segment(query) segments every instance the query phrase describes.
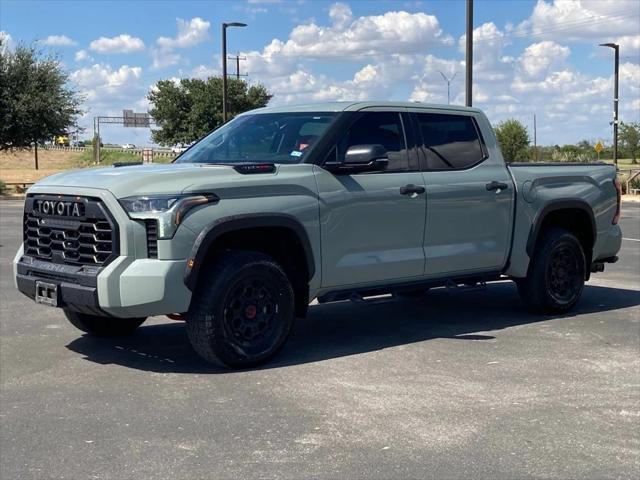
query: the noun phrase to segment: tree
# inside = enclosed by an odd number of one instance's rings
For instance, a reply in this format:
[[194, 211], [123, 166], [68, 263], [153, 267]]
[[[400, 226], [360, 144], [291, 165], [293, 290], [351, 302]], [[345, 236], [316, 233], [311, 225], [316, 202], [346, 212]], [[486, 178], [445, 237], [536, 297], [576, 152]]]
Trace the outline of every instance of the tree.
[[509, 119], [498, 124], [495, 128], [495, 132], [505, 161], [509, 162], [527, 159], [528, 155], [528, 146], [530, 141], [527, 129], [522, 123], [515, 119]]
[[0, 150], [27, 149], [34, 145], [35, 168], [38, 168], [37, 147], [39, 143], [58, 135], [63, 135], [76, 125], [77, 116], [82, 112], [78, 108], [83, 99], [78, 93], [67, 87], [67, 76], [58, 60], [52, 57], [43, 57], [41, 52], [32, 47], [21, 45], [12, 50], [3, 46], [0, 39]]
[[[205, 80], [200, 79], [164, 80], [158, 81], [148, 94], [148, 98], [152, 106], [150, 113], [160, 128], [152, 132], [153, 141], [164, 146], [174, 145], [179, 143], [188, 144], [200, 138], [223, 124], [222, 103], [222, 77], [210, 77]], [[266, 106], [272, 96], [261, 84], [250, 86], [243, 80], [229, 78], [228, 83], [228, 108], [229, 118], [248, 110]]]
[[621, 122], [619, 132], [619, 140], [623, 147], [632, 158], [632, 163], [637, 164], [637, 157], [640, 152], [640, 123], [636, 122], [627, 124], [628, 123]]

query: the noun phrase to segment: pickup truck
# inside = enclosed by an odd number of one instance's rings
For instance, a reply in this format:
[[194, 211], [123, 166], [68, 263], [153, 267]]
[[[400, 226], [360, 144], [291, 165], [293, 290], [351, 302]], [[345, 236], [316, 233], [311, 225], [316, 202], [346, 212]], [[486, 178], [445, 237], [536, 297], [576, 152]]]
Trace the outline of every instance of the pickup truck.
[[568, 312], [578, 301], [590, 274], [615, 261], [621, 245], [619, 184], [614, 166], [603, 164], [512, 163], [506, 166], [488, 119], [479, 109], [398, 102], [335, 103], [265, 108], [243, 113], [191, 146], [170, 165], [121, 165], [64, 172], [45, 178], [29, 189], [24, 207], [24, 241], [13, 262], [17, 289], [40, 304], [62, 308], [70, 323], [88, 334], [109, 336], [129, 334], [151, 315], [165, 315], [184, 321], [193, 349], [208, 361], [236, 369], [266, 362], [283, 347], [295, 318], [304, 317], [310, 301], [327, 302], [389, 294], [400, 298], [421, 297], [430, 287], [476, 285], [507, 279], [515, 281], [525, 307], [547, 314]]

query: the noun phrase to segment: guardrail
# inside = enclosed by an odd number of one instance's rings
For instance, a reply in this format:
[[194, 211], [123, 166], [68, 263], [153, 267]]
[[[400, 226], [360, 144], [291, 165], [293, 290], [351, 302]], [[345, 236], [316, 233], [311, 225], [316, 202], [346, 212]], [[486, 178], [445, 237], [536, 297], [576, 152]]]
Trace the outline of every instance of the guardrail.
[[[56, 146], [48, 145], [40, 148], [45, 150], [66, 151], [81, 151], [92, 150], [93, 146], [75, 147], [71, 146], [67, 147], [63, 146]], [[114, 147], [105, 146], [101, 147], [101, 151], [117, 151], [125, 153], [133, 153], [141, 156], [144, 149], [140, 148], [131, 149], [127, 149], [119, 147]], [[170, 158], [177, 156], [177, 154], [166, 148], [152, 148], [154, 157], [156, 156]]]

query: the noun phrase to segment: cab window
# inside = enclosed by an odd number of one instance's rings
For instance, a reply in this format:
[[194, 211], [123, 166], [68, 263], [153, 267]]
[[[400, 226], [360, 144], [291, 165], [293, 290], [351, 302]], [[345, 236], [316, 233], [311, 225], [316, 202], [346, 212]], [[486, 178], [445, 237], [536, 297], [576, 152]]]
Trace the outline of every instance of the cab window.
[[389, 163], [385, 172], [409, 171], [409, 164], [405, 137], [400, 114], [395, 112], [366, 112], [352, 124], [347, 132], [337, 145], [337, 153], [338, 161], [343, 161], [345, 154], [349, 147], [357, 145], [374, 144], [380, 144], [386, 149], [389, 159]]
[[419, 128], [422, 135], [424, 153], [427, 159], [427, 170], [449, 170], [469, 168], [481, 162], [485, 156], [477, 129], [471, 116], [428, 113], [416, 113]]

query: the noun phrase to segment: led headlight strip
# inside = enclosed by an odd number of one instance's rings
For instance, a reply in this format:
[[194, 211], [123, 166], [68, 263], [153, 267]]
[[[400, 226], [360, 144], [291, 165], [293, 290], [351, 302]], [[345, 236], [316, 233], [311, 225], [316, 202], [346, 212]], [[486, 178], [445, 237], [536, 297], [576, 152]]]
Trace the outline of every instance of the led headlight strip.
[[185, 216], [189, 210], [197, 206], [218, 202], [219, 198], [216, 195], [208, 193], [201, 193], [197, 194], [173, 195], [159, 195], [137, 196], [128, 197], [118, 200], [128, 214], [131, 219], [155, 219], [158, 223], [158, 239], [168, 239], [173, 237], [177, 228], [182, 222]]

